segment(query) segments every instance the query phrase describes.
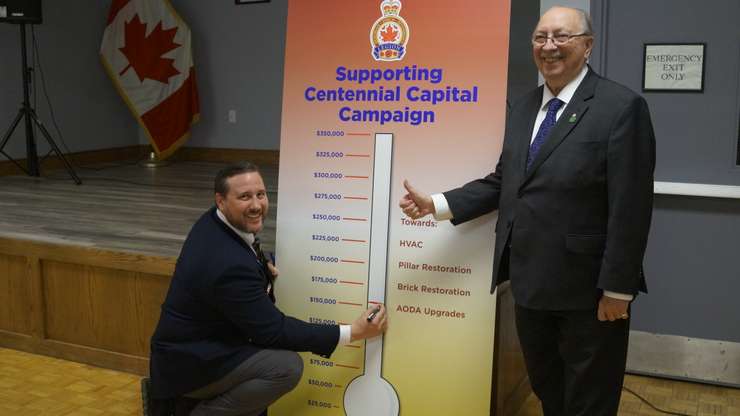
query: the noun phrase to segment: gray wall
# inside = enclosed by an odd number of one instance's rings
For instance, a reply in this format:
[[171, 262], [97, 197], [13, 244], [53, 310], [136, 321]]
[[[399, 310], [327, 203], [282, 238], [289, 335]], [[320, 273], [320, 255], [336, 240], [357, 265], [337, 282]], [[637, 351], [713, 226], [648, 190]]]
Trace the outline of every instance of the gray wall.
[[[205, 2], [198, 0], [172, 0], [174, 6], [190, 26], [193, 33], [194, 58], [201, 102], [201, 120], [194, 128], [187, 146], [222, 148], [279, 149], [284, 51], [288, 0], [273, 0], [269, 3], [237, 6], [231, 1]], [[103, 70], [98, 54], [110, 1], [95, 2], [72, 0], [66, 2], [44, 1], [44, 23], [36, 29], [47, 86], [64, 139], [73, 152], [149, 143]], [[16, 114], [22, 98], [19, 26], [0, 23], [0, 127], [3, 133]], [[20, 127], [6, 148], [13, 157], [25, 157], [25, 138]], [[40, 117], [59, 143], [40, 88], [36, 107]], [[237, 111], [237, 123], [228, 123], [228, 110]], [[44, 154], [49, 147], [41, 142], [38, 154]]]
[[[105, 73], [99, 59], [98, 54], [110, 1], [71, 0], [67, 1], [43, 1], [44, 23], [35, 27], [42, 66], [48, 91], [60, 129], [67, 144], [72, 152], [136, 145], [137, 141], [136, 124]], [[0, 23], [0, 115], [0, 134], [4, 133], [17, 113], [23, 98], [22, 82], [20, 29], [18, 25]], [[38, 84], [36, 107], [40, 119], [51, 132], [57, 144], [62, 145], [54, 128], [41, 87], [41, 72], [36, 68]], [[21, 124], [5, 149], [13, 158], [25, 158], [25, 130]], [[38, 136], [39, 155], [45, 154], [48, 148], [43, 138]], [[29, 60], [31, 51], [30, 31], [27, 27]]]
[[[269, 3], [235, 6], [234, 1], [173, 0], [173, 4], [192, 30], [193, 38], [194, 58], [201, 102], [201, 121], [194, 128], [187, 146], [221, 148], [279, 149], [284, 55], [287, 15], [287, 0], [273, 0]], [[236, 110], [237, 122], [233, 124], [228, 121], [228, 110]]]
[[[650, 105], [657, 141], [656, 180], [663, 181], [740, 185], [740, 169], [734, 165], [738, 125], [740, 61], [740, 4], [737, 0], [714, 0], [706, 2], [691, 0], [618, 0], [620, 1], [592, 1], [592, 11], [600, 38], [591, 63], [598, 71], [640, 93], [641, 89], [643, 42], [706, 42], [706, 72], [704, 93], [642, 93]], [[649, 294], [639, 297], [634, 304], [632, 329], [654, 333], [725, 341], [740, 342], [740, 305], [736, 299], [740, 289], [740, 243], [740, 200], [656, 195], [653, 220], [645, 262]]]
[[600, 67], [600, 73], [641, 92], [643, 43], [679, 42], [707, 42], [704, 93], [643, 93], [650, 105], [658, 141], [656, 180], [661, 181], [740, 185], [740, 169], [736, 165], [736, 152], [738, 128], [740, 64], [740, 3], [736, 0], [714, 0], [706, 2], [687, 0], [654, 0], [648, 1], [627, 0], [598, 2], [599, 13], [607, 19], [599, 24], [606, 27], [606, 47], [595, 51], [594, 64]]

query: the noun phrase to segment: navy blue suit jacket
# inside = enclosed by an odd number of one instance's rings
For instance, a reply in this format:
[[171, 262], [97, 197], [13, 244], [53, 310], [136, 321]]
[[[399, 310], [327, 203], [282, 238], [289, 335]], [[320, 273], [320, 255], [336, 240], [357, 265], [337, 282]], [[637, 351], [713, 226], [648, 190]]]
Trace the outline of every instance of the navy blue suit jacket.
[[526, 170], [526, 162], [536, 116], [541, 104], [543, 87], [534, 90], [515, 103], [508, 114], [502, 154], [494, 172], [485, 177], [445, 193], [456, 225], [497, 209], [499, 214], [496, 230], [492, 292], [497, 284], [510, 279], [514, 299], [519, 305], [538, 310], [583, 310], [595, 308], [603, 290], [631, 294], [647, 290], [641, 268], [652, 214], [655, 139], [647, 104], [643, 98], [623, 86], [601, 77], [590, 69], [541, 148], [530, 169]]
[[264, 348], [312, 352], [327, 357], [334, 351], [339, 339], [339, 326], [312, 324], [284, 315], [273, 303], [266, 292], [267, 278], [254, 253], [244, 240], [218, 218], [214, 206], [198, 220], [191, 230], [181, 250], [167, 296], [161, 310], [160, 320], [151, 341], [150, 377], [152, 397], [163, 399], [180, 396], [198, 389], [220, 379], [252, 355]]

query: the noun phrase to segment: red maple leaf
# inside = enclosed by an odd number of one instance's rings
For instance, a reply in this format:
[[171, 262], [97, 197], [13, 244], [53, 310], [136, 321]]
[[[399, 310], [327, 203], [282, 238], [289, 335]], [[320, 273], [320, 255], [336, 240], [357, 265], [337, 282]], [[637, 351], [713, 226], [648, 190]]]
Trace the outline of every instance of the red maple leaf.
[[141, 82], [147, 78], [167, 84], [169, 78], [180, 73], [174, 66], [174, 59], [162, 58], [162, 55], [181, 46], [173, 42], [174, 37], [177, 32], [177, 27], [165, 30], [161, 29], [163, 23], [159, 22], [152, 32], [146, 37], [147, 24], [141, 22], [137, 13], [132, 20], [125, 24], [125, 46], [119, 49], [129, 61], [129, 65], [120, 72], [121, 77], [130, 67], [134, 69]]
[[383, 42], [391, 42], [395, 41], [398, 36], [399, 33], [391, 26], [393, 25], [386, 25], [380, 33]]

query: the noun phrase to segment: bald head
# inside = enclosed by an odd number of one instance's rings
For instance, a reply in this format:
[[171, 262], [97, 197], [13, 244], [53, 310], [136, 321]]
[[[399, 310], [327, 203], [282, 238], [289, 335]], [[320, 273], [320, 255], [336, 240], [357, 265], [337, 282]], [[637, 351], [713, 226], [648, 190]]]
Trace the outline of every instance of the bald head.
[[561, 12], [575, 14], [578, 21], [578, 31], [582, 33], [593, 35], [592, 21], [590, 17], [584, 10], [577, 8], [573, 8], [562, 6], [554, 6], [546, 12], [555, 11], [559, 9]]
[[[533, 38], [544, 36], [548, 38], [543, 45], [533, 42], [533, 57], [536, 64], [551, 91], [557, 95], [563, 87], [578, 76], [590, 55], [593, 44], [592, 30], [590, 20], [587, 14], [579, 9], [557, 6], [545, 12], [540, 19], [533, 33]], [[562, 42], [555, 39], [558, 35]]]

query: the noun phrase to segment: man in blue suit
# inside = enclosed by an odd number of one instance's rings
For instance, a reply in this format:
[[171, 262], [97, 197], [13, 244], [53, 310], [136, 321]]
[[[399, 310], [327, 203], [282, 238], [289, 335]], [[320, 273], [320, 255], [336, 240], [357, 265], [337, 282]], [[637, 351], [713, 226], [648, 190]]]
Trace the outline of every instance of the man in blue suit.
[[191, 405], [179, 406], [176, 413], [197, 416], [259, 415], [273, 402], [296, 386], [302, 374], [303, 363], [295, 351], [309, 351], [328, 358], [338, 345], [376, 336], [385, 331], [387, 325], [384, 307], [369, 321], [370, 308], [350, 325], [322, 325], [309, 323], [284, 315], [274, 304], [272, 286], [277, 270], [265, 260], [259, 247], [254, 245], [255, 236], [263, 227], [269, 204], [265, 186], [257, 167], [250, 163], [226, 167], [215, 178], [215, 206], [207, 211], [192, 228], [183, 246], [161, 313], [160, 320], [151, 341], [151, 397], [160, 400], [175, 400], [184, 396]]
[[586, 63], [593, 47], [593, 34], [588, 16], [577, 8], [553, 7], [542, 16], [532, 35], [533, 59], [546, 82], [514, 103], [508, 115], [502, 152], [494, 173], [442, 194], [426, 195], [405, 182], [408, 192], [399, 203], [405, 213], [415, 219], [432, 213], [438, 220], [449, 219], [457, 225], [498, 209], [492, 291], [496, 285], [510, 279], [515, 305], [516, 324], [532, 388], [541, 401], [545, 416], [612, 416], [617, 414], [627, 354], [630, 302], [645, 285], [641, 267], [651, 220], [655, 155], [655, 139], [646, 100], [623, 86], [598, 76]]

